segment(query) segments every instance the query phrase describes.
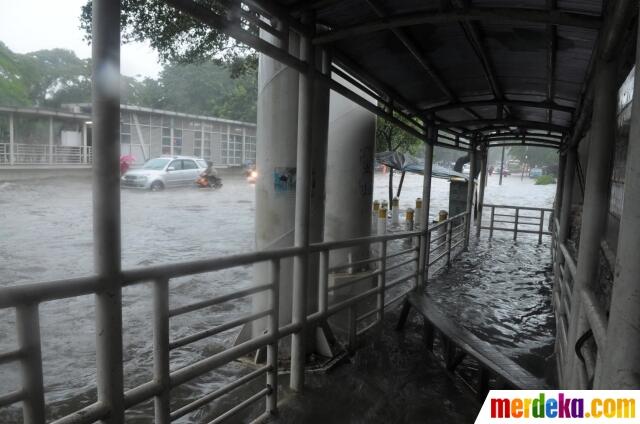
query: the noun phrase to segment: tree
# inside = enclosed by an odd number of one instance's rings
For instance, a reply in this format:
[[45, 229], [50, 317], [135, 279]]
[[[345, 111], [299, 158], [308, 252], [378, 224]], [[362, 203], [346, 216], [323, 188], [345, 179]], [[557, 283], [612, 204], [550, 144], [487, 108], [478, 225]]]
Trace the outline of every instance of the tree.
[[[415, 154], [422, 145], [422, 141], [396, 126], [383, 118], [378, 117], [376, 125], [376, 151], [381, 152], [388, 151], [409, 154]], [[389, 173], [389, 185], [388, 189], [389, 203], [391, 209], [393, 206], [393, 186], [394, 170], [390, 168]]]
[[[176, 10], [161, 0], [120, 0], [121, 8], [121, 24], [123, 41], [148, 41], [165, 63], [201, 63], [207, 61], [230, 67], [233, 76], [241, 74], [247, 70], [257, 68], [257, 54], [248, 47], [237, 42], [215, 28], [204, 25], [187, 15]], [[200, 4], [221, 15], [226, 15], [229, 11], [240, 7], [240, 2], [233, 0], [195, 0]], [[91, 37], [92, 2], [88, 0], [81, 11], [81, 26], [85, 31], [87, 40]], [[250, 26], [245, 22], [245, 26], [257, 35], [258, 27]]]

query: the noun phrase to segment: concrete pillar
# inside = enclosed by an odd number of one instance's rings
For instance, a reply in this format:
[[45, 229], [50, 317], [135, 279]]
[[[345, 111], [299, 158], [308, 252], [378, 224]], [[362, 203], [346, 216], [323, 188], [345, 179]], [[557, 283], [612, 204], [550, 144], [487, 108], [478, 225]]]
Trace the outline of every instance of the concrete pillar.
[[556, 184], [556, 193], [554, 201], [554, 211], [553, 213], [554, 219], [559, 219], [563, 193], [563, 187], [565, 174], [566, 158], [566, 154], [559, 154], [558, 167], [558, 176]]
[[558, 243], [562, 243], [566, 240], [569, 228], [569, 220], [571, 212], [573, 187], [576, 174], [577, 148], [571, 147], [567, 152], [565, 161], [562, 193], [562, 197], [560, 209], [558, 237]]
[[[377, 210], [372, 211], [374, 173], [373, 168], [375, 149], [375, 115], [339, 94], [331, 91], [330, 98], [326, 202], [325, 221], [325, 241], [334, 241], [367, 236], [376, 233], [377, 223]], [[331, 257], [331, 267], [347, 263], [350, 257], [355, 262], [369, 257], [369, 249], [365, 247], [355, 247], [332, 252]], [[348, 85], [346, 81], [334, 75], [340, 83]], [[357, 91], [352, 85], [350, 88]]]
[[15, 162], [15, 137], [14, 118], [14, 114], [10, 112], [9, 117], [9, 161], [12, 166]]
[[[424, 157], [423, 182], [422, 203], [421, 215], [420, 220], [423, 224], [422, 229], [427, 230], [430, 222], [429, 215], [432, 177], [434, 145], [437, 138], [437, 130], [432, 122], [427, 125], [427, 142], [424, 146], [425, 150]], [[427, 250], [427, 236], [421, 238], [419, 249], [419, 259], [418, 268], [421, 275], [417, 283], [421, 286], [425, 284], [428, 278], [425, 271], [428, 263]]]
[[464, 248], [467, 249], [469, 244], [471, 226], [473, 219], [473, 201], [475, 186], [474, 177], [476, 169], [476, 145], [473, 140], [469, 151], [470, 167], [469, 178], [467, 188], [467, 196], [466, 211], [468, 214], [466, 223], [465, 228], [465, 237]]
[[54, 143], [53, 124], [53, 117], [49, 117], [49, 143], [48, 147], [49, 157], [48, 161], [50, 165], [51, 164], [53, 163]]
[[595, 83], [595, 94], [585, 187], [585, 191], [577, 266], [577, 273], [573, 288], [571, 315], [569, 319], [568, 350], [567, 368], [569, 379], [563, 383], [570, 388], [579, 388], [578, 375], [578, 368], [583, 366], [573, 349], [578, 338], [582, 335], [586, 328], [580, 300], [580, 290], [592, 291], [598, 274], [600, 243], [605, 230], [607, 218], [611, 162], [614, 144], [616, 118], [617, 86], [615, 61], [609, 62], [599, 61]]
[[96, 295], [96, 327], [97, 399], [111, 410], [104, 422], [111, 424], [124, 423], [122, 332], [121, 265], [120, 190], [119, 158], [120, 154], [119, 129], [120, 125], [120, 3], [107, 0], [93, 0], [92, 40], [92, 100], [95, 159], [93, 169], [93, 221], [95, 273], [103, 279], [104, 286]]
[[477, 236], [480, 236], [482, 221], [482, 217], [484, 197], [485, 187], [487, 183], [487, 163], [488, 155], [487, 148], [483, 147], [480, 153], [481, 157], [479, 181], [478, 197], [477, 206], [478, 214], [476, 222], [476, 232]]
[[[306, 73], [299, 73], [298, 111], [296, 175], [294, 237], [294, 247], [308, 247], [309, 241], [312, 164], [311, 158], [313, 130], [313, 99], [314, 95], [313, 70], [315, 57], [314, 48], [310, 37], [301, 36], [300, 47], [300, 59], [306, 62], [310, 65]], [[295, 257], [293, 265], [292, 324], [302, 324], [302, 329], [292, 334], [291, 347], [291, 365], [290, 386], [293, 391], [302, 391], [304, 384], [304, 371], [306, 348], [306, 327], [309, 254], [304, 253]]]
[[[256, 168], [258, 176], [255, 186], [256, 215], [255, 220], [255, 238], [256, 250], [266, 250], [293, 246], [295, 199], [296, 157], [298, 102], [298, 85], [299, 73], [294, 69], [286, 66], [266, 55], [259, 54], [258, 85]], [[280, 326], [291, 321], [292, 259], [281, 260], [280, 268], [279, 313]], [[269, 283], [269, 266], [265, 263], [254, 264], [254, 285], [261, 285]], [[253, 296], [253, 312], [262, 311], [268, 304], [268, 292]], [[255, 336], [260, 335], [267, 329], [267, 320], [258, 320], [253, 324], [251, 333]], [[291, 33], [287, 42], [290, 53], [297, 55], [299, 39], [296, 34]], [[261, 30], [261, 38], [284, 47], [284, 42]], [[228, 125], [226, 131], [230, 141], [230, 129]], [[281, 28], [287, 33], [288, 28]]]
[[[596, 374], [594, 388], [603, 389], [636, 389], [640, 388], [640, 317], [640, 262], [637, 257], [640, 250], [640, 215], [638, 211], [640, 203], [640, 51], [637, 46], [636, 54], [635, 77], [631, 120], [626, 162], [624, 193], [624, 204], [620, 224], [616, 261], [615, 278], [613, 286], [609, 319], [605, 347], [601, 354], [601, 367]], [[637, 37], [640, 41], [640, 30]]]

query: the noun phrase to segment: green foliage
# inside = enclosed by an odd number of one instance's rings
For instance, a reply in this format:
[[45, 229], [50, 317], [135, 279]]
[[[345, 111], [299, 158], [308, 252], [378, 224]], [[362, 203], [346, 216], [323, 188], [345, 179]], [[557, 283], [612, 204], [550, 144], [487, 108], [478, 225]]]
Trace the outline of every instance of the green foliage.
[[551, 175], [543, 175], [539, 177], [535, 180], [535, 185], [545, 185], [554, 184], [556, 183], [555, 178]]
[[[247, 64], [254, 69], [257, 58], [255, 52], [235, 41], [216, 29], [200, 23], [188, 16], [177, 11], [162, 0], [121, 0], [121, 24], [123, 41], [148, 41], [153, 48], [157, 50], [161, 59], [168, 63], [191, 63], [212, 62], [231, 66], [233, 72], [242, 72]], [[239, 2], [232, 0], [196, 0], [196, 3], [204, 6], [223, 17], [239, 6]], [[90, 39], [91, 30], [92, 2], [88, 0], [81, 10], [81, 28], [85, 29], [86, 38]], [[258, 28], [248, 28], [256, 33]]]
[[393, 151], [397, 151], [403, 153], [408, 153], [414, 155], [420, 149], [423, 144], [421, 140], [409, 134], [395, 125], [382, 118], [378, 117], [376, 125], [376, 152]]
[[[121, 103], [127, 104], [252, 122], [256, 121], [257, 87], [257, 69], [246, 59], [235, 63], [243, 69], [236, 71], [236, 78], [232, 74], [234, 70], [211, 61], [194, 64], [167, 64], [157, 80], [148, 78], [140, 80], [125, 76], [121, 77]], [[91, 61], [77, 58], [73, 52], [60, 49], [44, 50], [22, 55], [11, 52], [7, 47], [0, 43], [0, 106], [35, 106], [58, 107], [64, 103], [86, 103], [91, 101]]]
[[517, 159], [522, 162], [525, 156], [527, 157], [525, 162], [533, 167], [542, 167], [552, 165], [556, 165], [558, 162], [558, 154], [556, 149], [542, 147], [528, 146], [513, 146], [509, 152], [509, 156], [513, 159]]

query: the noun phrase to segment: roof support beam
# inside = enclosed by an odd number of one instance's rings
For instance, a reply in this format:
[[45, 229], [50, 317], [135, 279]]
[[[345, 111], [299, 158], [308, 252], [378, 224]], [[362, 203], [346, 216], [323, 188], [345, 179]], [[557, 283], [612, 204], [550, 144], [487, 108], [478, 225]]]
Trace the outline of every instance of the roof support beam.
[[541, 102], [514, 100], [509, 100], [505, 99], [503, 100], [469, 101], [470, 102], [456, 103], [449, 103], [424, 109], [425, 112], [435, 112], [447, 110], [452, 110], [464, 108], [495, 106], [499, 106], [501, 104], [508, 106], [545, 109], [550, 109], [561, 112], [574, 113], [575, 111], [574, 107], [564, 106], [550, 102], [545, 101]]
[[430, 12], [401, 14], [379, 19], [325, 32], [318, 35], [313, 40], [314, 44], [322, 44], [335, 42], [343, 39], [385, 30], [396, 29], [408, 26], [413, 26], [427, 23], [436, 24], [466, 21], [478, 21], [494, 23], [519, 25], [526, 24], [541, 24], [571, 26], [597, 30], [601, 27], [602, 22], [599, 17], [562, 11], [549, 11], [521, 8], [472, 8], [443, 12]]
[[[557, 33], [556, 28], [552, 25], [547, 25], [548, 46], [547, 59], [547, 102], [553, 102], [555, 91], [555, 70], [557, 47]], [[557, 7], [557, 0], [547, 0], [547, 7], [549, 11], [554, 11]], [[553, 109], [547, 109], [547, 122], [551, 125], [553, 122]]]
[[[522, 129], [538, 129], [558, 132], [562, 133], [567, 132], [569, 128], [557, 125], [549, 124], [545, 122], [510, 119], [484, 119], [480, 120], [456, 121], [445, 124], [439, 124], [439, 128], [461, 128], [485, 125], [487, 129], [491, 130], [491, 125], [502, 126], [507, 129], [510, 127], [518, 127]], [[472, 128], [468, 131], [481, 131], [481, 129]]]
[[[432, 80], [447, 97], [452, 102], [456, 102], [458, 101], [456, 96], [428, 59], [421, 50], [419, 46], [415, 43], [403, 29], [399, 28], [389, 28], [410, 53], [419, 64], [429, 75]], [[366, 0], [367, 3], [376, 14], [382, 19], [386, 19], [388, 16], [379, 4], [374, 0]], [[477, 119], [482, 118], [476, 112], [470, 109], [465, 109], [469, 115]]]

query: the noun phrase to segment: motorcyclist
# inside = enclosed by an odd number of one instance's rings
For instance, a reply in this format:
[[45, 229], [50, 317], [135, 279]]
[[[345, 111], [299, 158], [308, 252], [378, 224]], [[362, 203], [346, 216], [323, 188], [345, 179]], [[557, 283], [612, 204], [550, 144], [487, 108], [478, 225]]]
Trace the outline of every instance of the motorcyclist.
[[215, 168], [213, 166], [213, 162], [211, 161], [207, 161], [207, 167], [203, 173], [200, 175], [208, 180], [210, 186], [214, 186], [216, 183], [220, 181], [219, 177], [217, 176], [217, 172]]

